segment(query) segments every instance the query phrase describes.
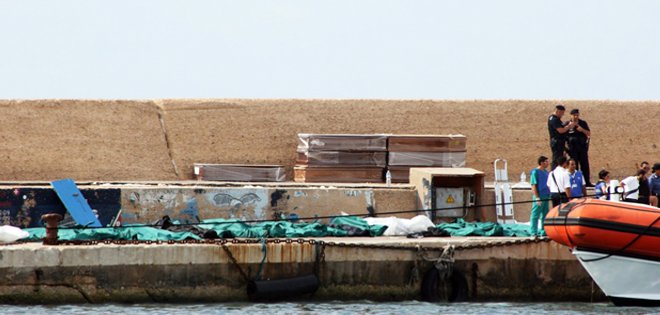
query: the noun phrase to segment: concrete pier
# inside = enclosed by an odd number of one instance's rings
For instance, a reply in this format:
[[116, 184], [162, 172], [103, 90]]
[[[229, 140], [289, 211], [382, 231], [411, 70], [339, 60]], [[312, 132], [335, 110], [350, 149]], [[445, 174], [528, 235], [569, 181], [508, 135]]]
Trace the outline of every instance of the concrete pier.
[[[459, 290], [467, 301], [579, 301], [604, 300], [602, 293], [566, 248], [550, 241], [530, 238], [484, 237], [455, 237], [412, 239], [401, 237], [346, 237], [338, 238], [267, 240], [264, 246], [256, 240], [236, 240], [182, 243], [102, 242], [74, 245], [43, 245], [39, 243], [25, 243], [0, 246], [0, 303], [92, 303], [115, 302], [219, 302], [248, 300], [247, 285], [250, 280], [284, 279], [304, 275], [317, 274], [321, 285], [314, 295], [299, 298], [319, 300], [347, 300], [364, 299], [384, 301], [422, 299], [424, 277], [447, 245], [455, 245], [453, 269], [459, 277], [435, 285], [439, 300], [450, 300]], [[230, 218], [246, 220], [269, 220], [294, 214], [299, 217], [332, 216], [345, 212], [356, 215], [394, 216], [408, 218], [420, 214], [413, 185], [346, 184], [308, 185], [296, 183], [258, 184], [190, 182], [79, 183], [81, 190], [92, 207], [98, 210], [102, 224], [107, 225], [119, 212], [124, 223], [151, 223], [165, 215], [186, 223], [211, 218]], [[23, 227], [36, 226], [42, 213], [65, 211], [47, 183], [8, 183], [0, 187], [0, 191], [9, 200], [1, 218], [4, 223]], [[495, 221], [494, 194], [487, 184], [478, 207], [467, 210], [466, 220]], [[530, 204], [523, 203], [514, 205], [516, 222], [528, 222]], [[531, 200], [530, 189], [513, 189], [514, 202]]]
[[348, 300], [363, 299], [387, 301], [421, 299], [421, 285], [425, 275], [446, 245], [455, 245], [453, 270], [463, 277], [462, 288], [451, 288], [452, 284], [440, 282], [439, 286], [448, 290], [465, 290], [465, 301], [585, 301], [605, 299], [588, 275], [566, 248], [550, 241], [528, 238], [511, 238], [457, 237], [410, 239], [403, 237], [381, 237], [373, 238], [340, 238], [269, 240], [263, 245], [253, 240], [239, 240], [223, 242], [175, 243], [103, 243], [80, 245], [43, 245], [37, 242], [0, 246], [0, 303], [92, 303], [117, 302], [220, 302], [248, 300], [245, 285], [259, 275], [262, 280], [273, 280], [313, 274], [319, 275], [320, 287], [314, 295], [299, 297], [306, 300]]

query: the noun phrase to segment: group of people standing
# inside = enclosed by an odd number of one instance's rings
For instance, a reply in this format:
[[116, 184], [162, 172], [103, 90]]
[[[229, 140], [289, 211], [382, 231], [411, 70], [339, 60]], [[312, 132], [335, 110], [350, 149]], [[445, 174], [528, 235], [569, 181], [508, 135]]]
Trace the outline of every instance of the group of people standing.
[[[655, 163], [652, 168], [648, 162], [644, 161], [638, 165], [637, 170], [634, 175], [624, 178], [618, 186], [622, 187], [620, 194], [623, 201], [645, 204], [657, 207], [659, 203], [660, 193], [660, 163]], [[595, 194], [596, 198], [605, 199], [609, 199], [610, 194], [618, 192], [610, 188], [610, 173], [606, 170], [599, 171], [599, 180], [595, 187]]]
[[[577, 169], [577, 161], [572, 158], [569, 159], [565, 156], [560, 156], [556, 162], [557, 164], [551, 172], [546, 171], [550, 163], [548, 158], [544, 156], [540, 156], [537, 160], [538, 166], [531, 171], [530, 176], [530, 183], [532, 188], [533, 198], [532, 208], [530, 218], [530, 234], [544, 236], [543, 221], [549, 210], [549, 200], [554, 208], [557, 204], [568, 202], [569, 198], [578, 198], [586, 196], [586, 181], [585, 177], [581, 171]], [[541, 222], [539, 226], [539, 219]]]
[[[541, 155], [537, 160], [537, 166], [530, 172], [530, 183], [532, 188], [533, 200], [530, 218], [530, 234], [544, 236], [543, 221], [549, 210], [549, 200], [554, 207], [561, 203], [568, 202], [569, 198], [578, 198], [587, 196], [586, 187], [595, 187], [596, 197], [608, 196], [609, 172], [605, 170], [599, 172], [599, 182], [595, 185], [591, 184], [588, 153], [591, 134], [588, 123], [580, 118], [579, 108], [570, 110], [571, 119], [567, 121], [562, 121], [566, 108], [561, 104], [555, 106], [555, 111], [548, 117], [548, 129], [550, 137], [550, 147], [552, 154], [552, 161]], [[635, 174], [621, 181], [622, 193], [624, 201], [643, 203], [658, 206], [658, 200], [660, 196], [660, 163], [654, 164], [652, 176], [646, 176], [650, 169], [649, 163], [643, 161]], [[551, 172], [546, 170], [551, 165]]]
[[[560, 203], [567, 202], [569, 198], [577, 198], [586, 196], [586, 187], [593, 187], [590, 178], [588, 155], [589, 143], [591, 135], [588, 123], [580, 118], [579, 108], [570, 111], [571, 119], [567, 121], [561, 121], [566, 109], [562, 104], [555, 106], [554, 112], [548, 117], [548, 129], [550, 137], [550, 147], [552, 154], [552, 161], [541, 155], [537, 160], [538, 166], [531, 171], [530, 182], [532, 187], [533, 199], [530, 221], [530, 234], [535, 235], [545, 235], [543, 228], [543, 220], [549, 211], [549, 199], [554, 207]], [[551, 172], [546, 170], [551, 164]]]

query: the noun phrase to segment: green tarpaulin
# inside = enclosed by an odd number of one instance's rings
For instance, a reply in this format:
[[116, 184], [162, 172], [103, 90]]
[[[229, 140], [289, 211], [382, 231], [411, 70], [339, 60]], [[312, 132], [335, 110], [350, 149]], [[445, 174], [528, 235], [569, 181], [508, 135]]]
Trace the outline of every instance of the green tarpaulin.
[[462, 219], [458, 219], [455, 223], [446, 223], [437, 225], [436, 227], [447, 232], [452, 236], [486, 236], [490, 237], [497, 236], [512, 236], [525, 237], [532, 236], [529, 232], [529, 226], [520, 224], [500, 224], [492, 222], [466, 222]]
[[[388, 227], [383, 225], [369, 225], [364, 219], [354, 216], [339, 216], [332, 219], [329, 224], [313, 223], [294, 223], [287, 221], [275, 221], [263, 222], [250, 225], [238, 220], [218, 219], [205, 220], [196, 225], [197, 230], [213, 230], [221, 238], [283, 238], [341, 236], [381, 236]], [[198, 240], [203, 238], [199, 235], [188, 231], [174, 232], [155, 227], [150, 227], [138, 225], [128, 225], [117, 228], [61, 228], [58, 232], [59, 239], [65, 241], [96, 240], [121, 240], [160, 241], [193, 239]], [[451, 236], [529, 236], [528, 226], [515, 224], [500, 224], [488, 222], [466, 222], [459, 218], [456, 223], [446, 223], [437, 225], [436, 228], [446, 231]], [[31, 234], [23, 241], [40, 241], [46, 234], [45, 228], [29, 228], [23, 229]], [[181, 230], [186, 226], [178, 225], [176, 230]], [[175, 220], [174, 224], [179, 224]]]
[[[381, 236], [387, 227], [379, 225], [368, 225], [366, 221], [358, 217], [352, 216], [341, 216], [331, 220], [330, 224], [312, 223], [294, 223], [287, 221], [272, 221], [259, 223], [252, 225], [236, 220], [218, 219], [205, 220], [195, 226], [203, 229], [215, 231], [218, 236], [225, 238], [284, 238], [307, 237], [344, 236], [362, 235], [367, 236]], [[134, 225], [128, 225], [117, 228], [60, 228], [58, 232], [58, 238], [65, 241], [82, 240], [116, 240], [165, 241], [170, 240], [201, 239], [203, 238], [191, 232], [173, 232], [159, 228]], [[45, 228], [29, 228], [24, 230], [31, 234], [23, 240], [32, 241], [40, 241], [46, 234]], [[179, 223], [175, 221], [175, 225]]]

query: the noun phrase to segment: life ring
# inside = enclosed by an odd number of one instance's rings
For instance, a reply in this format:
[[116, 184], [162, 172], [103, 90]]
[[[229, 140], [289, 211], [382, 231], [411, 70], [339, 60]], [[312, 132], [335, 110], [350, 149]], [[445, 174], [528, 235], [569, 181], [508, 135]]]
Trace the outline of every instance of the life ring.
[[432, 302], [462, 302], [467, 300], [468, 296], [468, 289], [467, 280], [464, 274], [460, 270], [453, 268], [451, 275], [445, 279], [441, 279], [439, 270], [434, 265], [426, 273], [423, 278], [421, 286], [421, 295], [423, 301]]

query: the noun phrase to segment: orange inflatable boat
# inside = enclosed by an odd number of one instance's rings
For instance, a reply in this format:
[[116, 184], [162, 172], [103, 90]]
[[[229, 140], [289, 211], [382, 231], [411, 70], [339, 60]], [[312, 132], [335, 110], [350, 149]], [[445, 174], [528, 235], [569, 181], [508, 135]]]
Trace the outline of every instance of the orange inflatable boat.
[[576, 248], [594, 250], [601, 252], [623, 254], [627, 256], [639, 256], [660, 259], [660, 209], [646, 205], [633, 203], [609, 201], [594, 199], [576, 199], [552, 209], [545, 218], [545, 231], [551, 239], [572, 249]]
[[577, 199], [553, 208], [545, 218], [545, 231], [552, 240], [569, 247], [578, 260], [602, 290], [616, 306], [660, 306], [660, 209], [646, 205], [631, 203], [590, 199]]

